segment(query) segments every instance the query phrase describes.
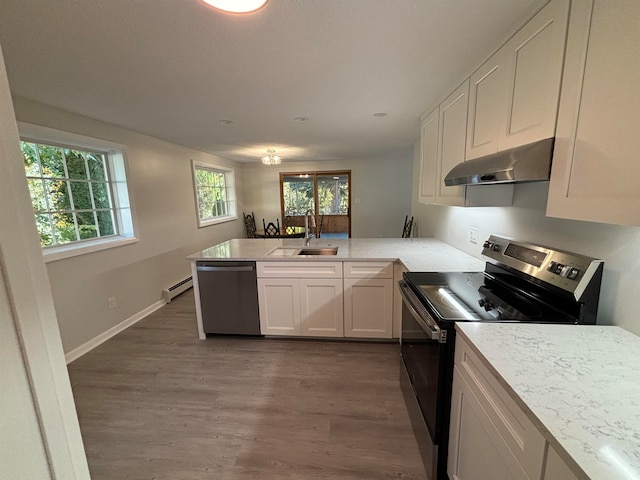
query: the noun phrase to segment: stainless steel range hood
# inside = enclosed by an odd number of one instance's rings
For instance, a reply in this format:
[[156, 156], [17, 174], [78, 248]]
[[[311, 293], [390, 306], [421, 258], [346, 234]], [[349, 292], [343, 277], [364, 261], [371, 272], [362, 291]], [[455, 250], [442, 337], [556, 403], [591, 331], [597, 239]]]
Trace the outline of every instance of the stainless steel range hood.
[[551, 160], [553, 152], [554, 138], [548, 138], [543, 140], [461, 163], [454, 167], [447, 175], [444, 181], [446, 186], [510, 183], [519, 183], [545, 181], [550, 180]]

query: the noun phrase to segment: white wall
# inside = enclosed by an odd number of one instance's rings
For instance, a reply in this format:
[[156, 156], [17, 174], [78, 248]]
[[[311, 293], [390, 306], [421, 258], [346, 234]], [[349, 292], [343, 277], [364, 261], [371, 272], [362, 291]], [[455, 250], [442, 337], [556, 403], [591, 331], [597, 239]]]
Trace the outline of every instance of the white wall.
[[[125, 145], [134, 213], [137, 222], [139, 242], [117, 248], [47, 263], [48, 270], [65, 353], [74, 349], [160, 300], [161, 290], [190, 275], [190, 267], [184, 257], [205, 247], [244, 234], [242, 219], [200, 229], [197, 227], [190, 159], [230, 166], [236, 166], [233, 162], [208, 154], [192, 150], [94, 120], [14, 97], [15, 117], [21, 121], [63, 130]], [[240, 206], [242, 211], [242, 170], [236, 171]], [[108, 310], [107, 298], [116, 296], [117, 308]]]
[[[481, 242], [491, 234], [500, 234], [522, 240], [572, 251], [604, 260], [605, 264], [597, 323], [618, 325], [640, 336], [640, 228], [550, 218], [545, 216], [548, 182], [516, 185], [513, 207], [470, 208], [420, 205], [413, 200], [413, 213], [417, 218], [420, 236], [433, 236], [481, 259], [481, 244], [473, 245], [468, 242], [469, 227], [478, 227]], [[414, 198], [417, 199], [417, 186], [414, 175]], [[414, 158], [414, 169], [417, 168], [417, 158]], [[489, 185], [476, 188], [491, 188]]]
[[368, 238], [379, 237], [397, 237], [401, 236], [404, 219], [411, 209], [411, 193], [407, 187], [411, 182], [412, 158], [388, 160], [353, 160], [310, 162], [286, 162], [278, 166], [253, 165], [244, 167], [243, 177], [244, 181], [246, 212], [253, 211], [258, 225], [262, 225], [262, 217], [268, 222], [280, 217], [280, 197], [279, 172], [351, 170], [351, 191], [352, 237]]

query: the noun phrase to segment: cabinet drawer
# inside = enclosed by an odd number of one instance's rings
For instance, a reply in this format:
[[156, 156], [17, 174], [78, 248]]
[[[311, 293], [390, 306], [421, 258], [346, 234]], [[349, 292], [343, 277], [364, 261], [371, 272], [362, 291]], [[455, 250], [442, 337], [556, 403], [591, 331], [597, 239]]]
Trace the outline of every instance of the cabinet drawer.
[[344, 278], [382, 278], [393, 279], [393, 262], [344, 262]]
[[541, 476], [546, 442], [543, 436], [493, 374], [482, 362], [476, 354], [459, 335], [456, 341], [455, 364], [461, 376], [465, 380], [504, 441], [529, 477], [535, 480]]
[[289, 262], [257, 262], [257, 276], [263, 278], [273, 277], [278, 278], [342, 278], [342, 262], [329, 262], [321, 261], [313, 262], [291, 261]]

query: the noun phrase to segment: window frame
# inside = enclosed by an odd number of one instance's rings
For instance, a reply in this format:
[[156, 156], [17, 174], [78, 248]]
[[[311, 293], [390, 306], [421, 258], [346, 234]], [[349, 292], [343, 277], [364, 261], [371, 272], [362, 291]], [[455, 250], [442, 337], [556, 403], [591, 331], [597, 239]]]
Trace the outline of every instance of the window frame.
[[[191, 162], [195, 212], [198, 228], [202, 228], [227, 222], [237, 220], [237, 196], [235, 176], [235, 168], [226, 166], [192, 159]], [[196, 170], [202, 170], [214, 172], [223, 173], [225, 178], [225, 190], [227, 214], [225, 215], [203, 219], [200, 216], [200, 207], [198, 199], [198, 185], [197, 181]]]
[[[58, 146], [80, 150], [104, 152], [106, 158], [108, 179], [107, 183], [110, 191], [114, 216], [116, 234], [92, 239], [85, 239], [63, 244], [42, 247], [42, 252], [45, 263], [118, 247], [139, 241], [136, 234], [137, 228], [132, 201], [131, 189], [128, 183], [128, 169], [125, 146], [120, 144], [60, 130], [22, 122], [17, 122], [18, 129], [20, 136], [20, 141]], [[25, 173], [25, 187], [28, 188]]]

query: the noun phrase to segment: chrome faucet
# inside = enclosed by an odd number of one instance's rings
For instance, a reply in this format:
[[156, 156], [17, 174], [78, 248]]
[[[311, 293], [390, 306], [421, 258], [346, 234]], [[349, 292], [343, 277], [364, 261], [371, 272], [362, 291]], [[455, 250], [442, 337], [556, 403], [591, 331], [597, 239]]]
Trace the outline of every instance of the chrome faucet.
[[311, 226], [315, 228], [315, 218], [311, 209], [308, 209], [305, 213], [304, 219], [305, 233], [304, 242], [304, 246], [310, 246], [310, 242], [314, 235], [310, 233], [309, 228], [309, 217], [311, 217]]

